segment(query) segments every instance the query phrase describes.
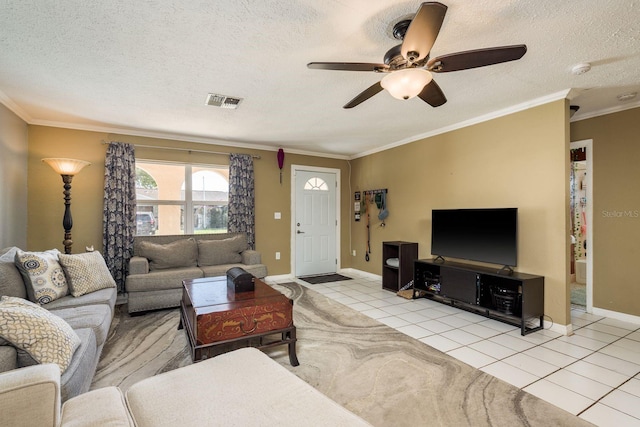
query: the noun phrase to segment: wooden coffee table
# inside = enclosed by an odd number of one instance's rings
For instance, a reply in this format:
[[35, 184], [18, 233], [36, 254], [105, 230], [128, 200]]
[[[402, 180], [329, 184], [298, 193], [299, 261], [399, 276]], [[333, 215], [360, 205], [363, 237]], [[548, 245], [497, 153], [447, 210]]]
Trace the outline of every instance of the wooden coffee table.
[[236, 348], [250, 346], [262, 349], [287, 344], [290, 362], [293, 367], [299, 365], [296, 353], [296, 328], [293, 323], [293, 301], [258, 279], [254, 279], [255, 290], [251, 292], [235, 293], [227, 291], [227, 276], [183, 280], [183, 295], [180, 311], [181, 315], [180, 326], [186, 330], [193, 361], [199, 361]]

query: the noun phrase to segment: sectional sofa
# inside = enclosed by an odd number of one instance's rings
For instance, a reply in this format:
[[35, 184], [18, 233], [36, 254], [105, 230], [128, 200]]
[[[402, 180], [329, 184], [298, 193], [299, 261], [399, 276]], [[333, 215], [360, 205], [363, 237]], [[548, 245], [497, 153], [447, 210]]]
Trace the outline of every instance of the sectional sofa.
[[[77, 296], [70, 294], [40, 305], [48, 312], [63, 320], [75, 333], [79, 339], [79, 344], [59, 381], [62, 401], [88, 391], [93, 378], [102, 349], [106, 341], [113, 317], [117, 293], [115, 285], [109, 275], [101, 285], [106, 287]], [[29, 292], [23, 278], [14, 261], [17, 248], [7, 248], [0, 251], [0, 295], [2, 299], [15, 298], [18, 303], [25, 301], [22, 305], [30, 309], [29, 304], [36, 305], [28, 302]], [[30, 353], [6, 340], [0, 334], [0, 372], [11, 371], [38, 363]], [[73, 255], [71, 259], [90, 259], [104, 262], [98, 252], [94, 254]], [[91, 285], [95, 284], [98, 273], [95, 268], [90, 268], [92, 275], [87, 274], [87, 281], [91, 280]], [[7, 327], [6, 318], [2, 315], [0, 327]], [[3, 306], [4, 314], [8, 313], [9, 309]], [[37, 327], [42, 328], [40, 323]]]

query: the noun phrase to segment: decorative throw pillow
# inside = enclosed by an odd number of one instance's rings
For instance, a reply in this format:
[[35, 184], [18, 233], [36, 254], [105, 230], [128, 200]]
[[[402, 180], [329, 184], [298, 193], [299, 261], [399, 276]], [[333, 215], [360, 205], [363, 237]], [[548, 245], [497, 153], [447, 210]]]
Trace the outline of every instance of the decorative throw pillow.
[[248, 248], [246, 235], [242, 234], [230, 238], [218, 240], [198, 240], [198, 266], [207, 266], [227, 264], [240, 263], [242, 259], [241, 253]]
[[70, 292], [74, 297], [78, 297], [82, 295], [102, 289], [116, 287], [115, 282], [100, 252], [95, 251], [79, 254], [70, 255], [64, 254], [58, 254], [59, 261], [65, 273]]
[[15, 256], [15, 263], [23, 277], [29, 299], [40, 304], [45, 304], [62, 297], [68, 294], [68, 287], [64, 273], [58, 261], [58, 255], [60, 252], [56, 249], [50, 250], [43, 252], [26, 252], [18, 249]]
[[80, 339], [74, 330], [61, 318], [56, 316], [40, 306], [20, 298], [2, 296], [0, 300], [0, 336], [17, 348], [30, 354], [38, 363], [56, 363], [60, 368], [61, 374], [67, 369], [71, 362], [74, 353], [81, 343]]
[[141, 242], [139, 246], [139, 251], [138, 255], [149, 259], [150, 270], [157, 270], [184, 267], [193, 267], [197, 265], [198, 249], [195, 239], [191, 238], [177, 240], [167, 244], [157, 244], [146, 241]]
[[12, 296], [22, 298], [27, 298], [27, 295], [23, 279], [15, 264], [15, 255], [18, 249], [17, 246], [0, 250], [0, 296]]

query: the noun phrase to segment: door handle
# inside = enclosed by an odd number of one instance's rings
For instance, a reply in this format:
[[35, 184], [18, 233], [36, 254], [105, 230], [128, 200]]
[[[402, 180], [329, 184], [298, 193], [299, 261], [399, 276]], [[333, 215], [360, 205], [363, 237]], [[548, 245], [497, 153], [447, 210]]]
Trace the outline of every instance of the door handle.
[[305, 233], [299, 230], [297, 230], [297, 234], [303, 234]]

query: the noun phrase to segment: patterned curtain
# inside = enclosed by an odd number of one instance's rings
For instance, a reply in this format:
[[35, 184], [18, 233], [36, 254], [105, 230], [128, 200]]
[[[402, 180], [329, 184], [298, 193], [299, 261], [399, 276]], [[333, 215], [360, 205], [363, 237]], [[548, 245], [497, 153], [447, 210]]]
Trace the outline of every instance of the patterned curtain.
[[116, 282], [119, 292], [124, 292], [124, 286], [128, 262], [133, 252], [133, 243], [136, 230], [136, 191], [135, 180], [136, 176], [135, 159], [135, 150], [133, 145], [119, 142], [111, 142], [108, 147], [105, 162], [104, 206], [103, 215], [103, 246], [104, 258], [109, 269]]
[[229, 183], [228, 228], [229, 232], [243, 232], [247, 234], [247, 239], [250, 248], [255, 249], [255, 225], [254, 214], [255, 210], [254, 191], [254, 179], [253, 160], [251, 155], [230, 153]]

